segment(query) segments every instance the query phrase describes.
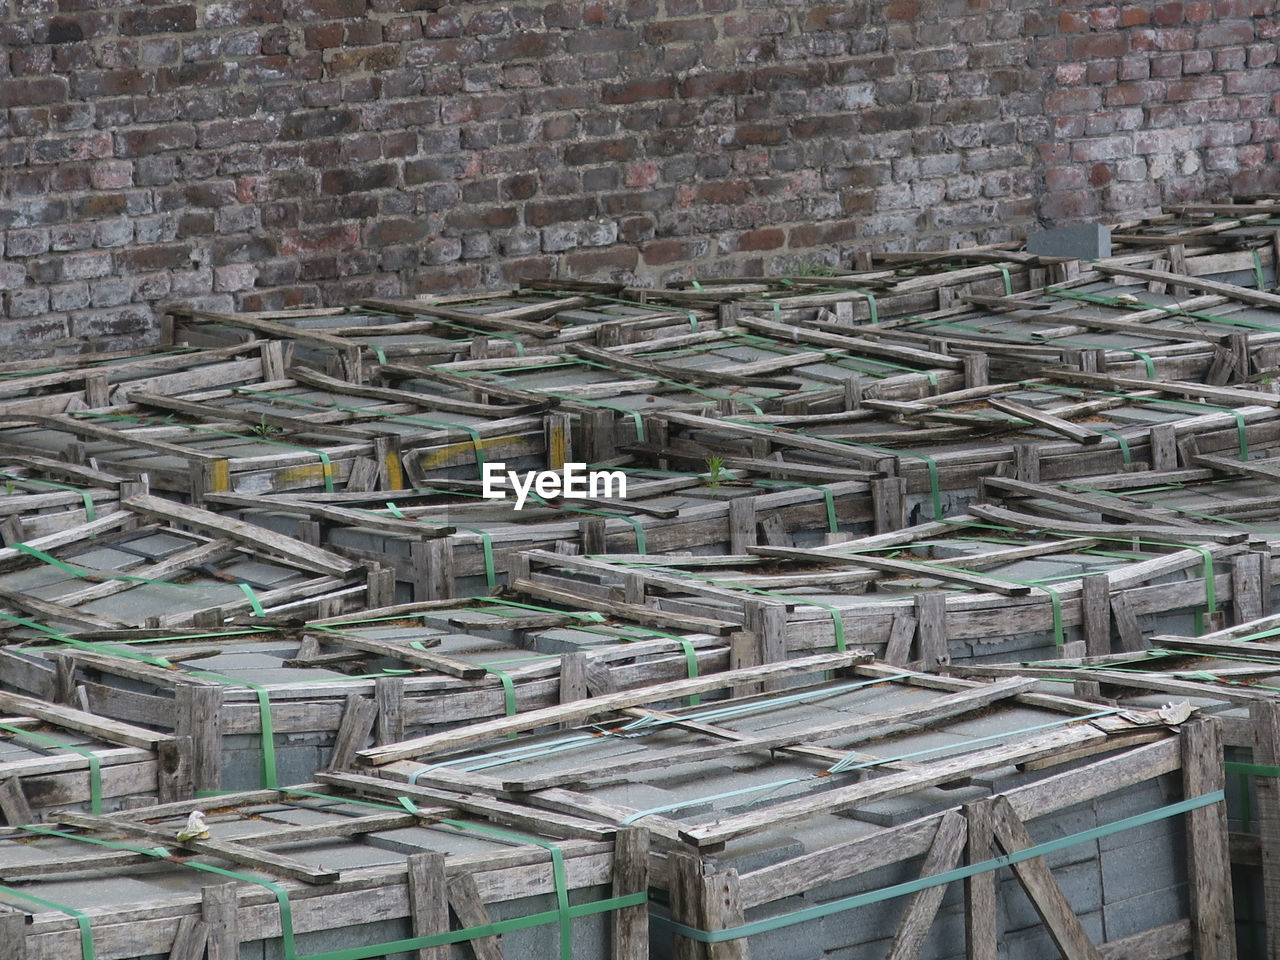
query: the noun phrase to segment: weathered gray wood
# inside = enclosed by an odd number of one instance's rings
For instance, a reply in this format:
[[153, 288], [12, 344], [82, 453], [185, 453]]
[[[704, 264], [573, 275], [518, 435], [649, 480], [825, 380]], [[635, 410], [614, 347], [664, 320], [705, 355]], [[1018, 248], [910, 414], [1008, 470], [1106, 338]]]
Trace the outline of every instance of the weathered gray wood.
[[1232, 573], [1232, 584], [1231, 599], [1233, 620], [1237, 625], [1258, 619], [1263, 615], [1262, 596], [1264, 589], [1269, 592], [1270, 586], [1261, 579], [1261, 554], [1253, 552], [1231, 557]]
[[[1101, 960], [1101, 956], [1053, 876], [1042, 856], [1012, 864], [1015, 874], [1065, 960]], [[992, 823], [996, 840], [1006, 853], [1012, 854], [1035, 844], [1006, 798], [998, 796], [991, 801]]]
[[[681, 851], [674, 851], [667, 854], [668, 889], [672, 916], [677, 922], [700, 930], [703, 925], [703, 914], [702, 905], [704, 893], [700, 858]], [[706, 956], [703, 943], [675, 933], [674, 938], [674, 960], [703, 960]]]
[[[1256, 792], [1256, 810], [1262, 877], [1262, 891], [1268, 956], [1280, 956], [1280, 781], [1273, 777], [1259, 776], [1253, 779]], [[1280, 705], [1273, 701], [1251, 703], [1249, 712], [1254, 734], [1252, 761], [1257, 764], [1273, 766], [1280, 762]]]
[[372, 730], [378, 709], [376, 701], [356, 694], [351, 694], [346, 698], [328, 769], [334, 771], [351, 768], [356, 752], [364, 747]]
[[[917, 892], [912, 895], [894, 936], [888, 955], [889, 960], [916, 960], [919, 956], [947, 889], [947, 885], [937, 885]], [[952, 811], [945, 814], [938, 826], [937, 833], [921, 871], [921, 877], [926, 878], [953, 869], [958, 863], [967, 839], [967, 817]]]
[[937, 592], [928, 592], [915, 595], [915, 617], [917, 621], [917, 650], [926, 670], [935, 670], [950, 663], [950, 656], [947, 642], [946, 621], [946, 599], [944, 594]]
[[530, 711], [514, 716], [482, 722], [463, 729], [413, 739], [391, 746], [377, 747], [361, 752], [360, 759], [367, 764], [380, 765], [448, 748], [460, 747], [547, 724], [585, 721], [595, 715], [644, 703], [684, 697], [734, 685], [851, 666], [870, 659], [868, 654], [852, 651], [847, 653], [823, 654], [704, 677], [673, 681], [583, 701]]
[[1123, 652], [1135, 652], [1145, 648], [1142, 635], [1132, 603], [1126, 594], [1118, 592], [1111, 596], [1110, 607], [1115, 626], [1119, 649]]
[[[617, 830], [612, 873], [612, 896], [618, 897], [647, 890], [649, 881], [649, 835], [646, 829], [639, 827], [628, 827]], [[648, 907], [642, 904], [637, 906], [621, 908], [610, 912], [612, 951], [612, 960], [649, 960]]]
[[919, 622], [917, 618], [903, 613], [897, 613], [893, 617], [884, 657], [886, 662], [896, 665], [906, 665], [911, 659], [911, 646], [917, 632]]
[[[218, 790], [221, 786], [222, 724], [223, 689], [217, 686], [182, 683], [175, 688], [176, 732], [179, 737], [189, 738], [191, 745], [191, 778], [195, 791]], [[163, 725], [165, 718], [157, 718], [157, 723]]]
[[227, 538], [277, 556], [310, 570], [332, 576], [345, 577], [357, 569], [357, 565], [335, 554], [299, 543], [296, 539], [278, 534], [257, 525], [239, 521], [227, 516], [185, 506], [174, 501], [149, 495], [132, 497], [122, 502], [122, 506], [145, 516], [162, 518], [220, 538]]
[[585, 698], [588, 694], [587, 673], [588, 655], [583, 652], [569, 652], [561, 654], [559, 692], [559, 699], [562, 704]]
[[375, 680], [375, 698], [378, 712], [377, 717], [376, 740], [378, 744], [394, 743], [404, 738], [405, 728], [404, 710], [405, 682], [403, 677], [380, 677]]
[[1095, 574], [1081, 578], [1082, 632], [1088, 656], [1101, 656], [1111, 653], [1111, 603], [1109, 578], [1104, 574]]
[[1014, 473], [1017, 480], [1031, 483], [1040, 483], [1040, 449], [1038, 444], [1023, 442], [1013, 444], [1014, 466]]
[[1023, 596], [1030, 593], [1030, 587], [1011, 584], [1007, 581], [950, 569], [944, 569], [922, 562], [914, 562], [869, 555], [861, 552], [854, 554], [843, 555], [816, 550], [768, 547], [752, 547], [746, 552], [755, 555], [819, 563], [858, 566], [916, 577], [927, 577], [944, 582], [954, 583], [1008, 596]]
[[1102, 435], [1055, 416], [1023, 404], [1012, 401], [990, 398], [986, 402], [993, 408], [1054, 432], [1080, 444], [1097, 444], [1103, 439]]
[[190, 758], [192, 749], [191, 741], [185, 737], [174, 737], [157, 742], [157, 761], [156, 790], [158, 802], [167, 803], [190, 798], [194, 793]]
[[[481, 898], [475, 878], [469, 873], [461, 873], [448, 878], [447, 895], [449, 904], [463, 928], [483, 926], [491, 922], [488, 912]], [[503, 960], [504, 955], [499, 937], [495, 934], [467, 940], [476, 960]]]
[[[435, 851], [409, 855], [407, 862], [408, 893], [412, 936], [417, 937], [429, 936], [449, 930], [449, 908], [444, 855]], [[448, 960], [452, 953], [448, 944], [421, 948], [417, 951], [417, 960]]]
[[14, 776], [0, 781], [0, 813], [3, 813], [6, 823], [11, 826], [37, 823], [37, 819], [34, 815], [27, 801], [21, 785], [21, 781]]
[[29, 917], [25, 912], [8, 905], [0, 905], [0, 960], [27, 960], [27, 932]]
[[[720, 931], [741, 925], [744, 921], [744, 912], [741, 898], [739, 873], [734, 869], [727, 869], [702, 878], [702, 929], [709, 931]], [[747, 939], [738, 938], [705, 945], [707, 960], [749, 960], [750, 954]]]
[[871, 487], [874, 521], [874, 533], [880, 534], [898, 530], [906, 525], [905, 503], [906, 481], [899, 477], [888, 477], [871, 481]]
[[207, 928], [207, 960], [240, 960], [240, 933], [237, 892], [240, 885], [233, 882], [202, 887], [201, 915]]
[[1151, 469], [1155, 471], [1162, 471], [1173, 470], [1177, 468], [1177, 444], [1176, 427], [1172, 424], [1159, 424], [1150, 429], [1149, 434]]
[[187, 915], [180, 919], [168, 960], [204, 960], [208, 933], [208, 927], [205, 922], [193, 915]]
[[590, 518], [579, 521], [578, 526], [581, 543], [581, 547], [583, 555], [601, 555], [607, 553], [606, 538], [606, 520], [602, 518]]
[[[1220, 802], [1188, 811], [1185, 819], [1188, 853], [1188, 886], [1191, 908], [1194, 955], [1198, 960], [1235, 960], [1234, 919], [1229, 854], [1226, 803]], [[1195, 720], [1183, 726], [1182, 781], [1184, 796], [1192, 798], [1223, 789], [1225, 784], [1220, 728], [1214, 720]]]
[[739, 497], [729, 502], [730, 550], [733, 555], [745, 554], [746, 548], [758, 544], [756, 509], [755, 499], [751, 497]]
[[[995, 874], [992, 870], [969, 877], [965, 882], [966, 960], [997, 960], [998, 915]], [[966, 836], [966, 859], [969, 864], [984, 862], [992, 857], [993, 830], [990, 803], [986, 800], [965, 805], [964, 812], [967, 827]]]

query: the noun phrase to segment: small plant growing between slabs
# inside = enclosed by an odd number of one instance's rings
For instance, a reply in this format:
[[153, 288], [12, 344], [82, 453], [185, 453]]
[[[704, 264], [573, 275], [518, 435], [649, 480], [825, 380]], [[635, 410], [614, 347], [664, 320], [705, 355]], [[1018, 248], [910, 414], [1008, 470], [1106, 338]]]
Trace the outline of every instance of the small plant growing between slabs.
[[713, 492], [718, 489], [722, 482], [724, 471], [724, 460], [718, 455], [712, 455], [704, 461], [707, 468], [707, 475], [710, 488]]
[[259, 423], [251, 428], [251, 432], [260, 437], [266, 438], [281, 433], [281, 428], [266, 421], [265, 414], [262, 414]]

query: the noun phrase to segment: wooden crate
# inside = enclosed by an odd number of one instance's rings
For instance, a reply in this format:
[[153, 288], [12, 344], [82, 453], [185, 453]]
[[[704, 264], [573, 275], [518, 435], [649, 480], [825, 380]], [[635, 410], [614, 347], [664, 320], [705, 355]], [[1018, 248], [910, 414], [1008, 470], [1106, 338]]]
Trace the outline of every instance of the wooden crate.
[[608, 619], [590, 611], [559, 611], [495, 599], [417, 604], [359, 612], [334, 619], [275, 626], [269, 624], [195, 630], [134, 630], [83, 632], [0, 648], [0, 684], [57, 703], [82, 703], [99, 715], [174, 733], [192, 740], [192, 778], [197, 790], [232, 789], [307, 781], [317, 769], [343, 769], [359, 748], [602, 693], [723, 670], [729, 666], [728, 624], [687, 618], [684, 627], [664, 620], [659, 627]]
[[173, 801], [192, 797], [190, 741], [36, 698], [0, 691], [0, 818], [9, 825], [37, 823], [64, 812], [99, 813], [141, 803]]
[[100, 408], [122, 403], [122, 393], [129, 389], [146, 389], [161, 393], [187, 391], [215, 384], [223, 386], [279, 379], [287, 362], [287, 351], [280, 342], [252, 340], [221, 349], [157, 348], [61, 357], [56, 361], [13, 361], [0, 363], [0, 412], [7, 414], [27, 413], [50, 414]]
[[[653, 843], [652, 887], [665, 894], [666, 907], [651, 906], [655, 957], [875, 957], [923, 954], [943, 960], [1005, 951], [1024, 958], [1234, 956], [1220, 735], [1213, 720], [1183, 721], [1180, 736], [1157, 711], [1110, 708], [1036, 692], [1033, 679], [1007, 678], [999, 685], [926, 675], [830, 654], [782, 668], [734, 671], [712, 678], [737, 695], [688, 707], [673, 702], [690, 689], [688, 681], [652, 688], [646, 700], [626, 693], [364, 751], [360, 757], [391, 795], [465, 785], [472, 794], [619, 826], [646, 826]], [[360, 774], [334, 774], [321, 780], [350, 786], [378, 781]], [[814, 674], [826, 668], [838, 674], [826, 682]], [[555, 732], [557, 722], [580, 725]]]
[[1140, 647], [1150, 633], [1211, 629], [1224, 622], [1241, 583], [1242, 596], [1258, 596], [1262, 572], [1243, 532], [1102, 523], [1013, 530], [993, 508], [899, 531], [812, 548], [752, 545], [740, 556], [684, 557], [574, 557], [542, 551], [527, 551], [528, 572], [512, 580], [511, 587], [541, 600], [621, 612], [644, 606], [673, 617], [688, 615], [727, 620], [742, 626], [739, 656], [765, 663], [803, 652], [859, 645], [894, 663], [915, 663], [931, 669], [966, 660], [1024, 660]]
[[1042, 377], [957, 391], [910, 402], [862, 401], [873, 415], [833, 426], [797, 418], [783, 430], [752, 414], [719, 415], [658, 412], [645, 419], [645, 434], [683, 450], [724, 457], [779, 457], [787, 463], [877, 470], [903, 479], [912, 516], [939, 518], [966, 508], [976, 497], [980, 479], [995, 474], [1027, 479], [1058, 480], [1125, 471], [1147, 465], [1159, 470], [1179, 456], [1179, 449], [1241, 459], [1280, 442], [1280, 396], [1246, 389], [1177, 382], [1148, 382], [1063, 370], [1050, 370]]
[[148, 494], [136, 494], [119, 502], [114, 511], [90, 520], [80, 520], [81, 510], [51, 515], [43, 535], [0, 548], [0, 629], [7, 636], [31, 637], [73, 629], [121, 629], [133, 626], [216, 626], [232, 615], [326, 616], [389, 599], [392, 583], [389, 573], [213, 513]]
[[412, 491], [256, 496], [209, 494], [205, 504], [238, 518], [361, 561], [377, 563], [395, 571], [401, 602], [490, 593], [506, 582], [516, 553], [537, 548], [599, 553], [741, 552], [746, 543], [764, 542], [815, 545], [832, 535], [871, 533], [900, 507], [895, 486], [872, 479], [825, 483], [753, 478], [754, 469], [691, 473], [621, 468], [627, 479], [627, 497], [535, 500], [516, 511], [514, 501], [481, 500], [479, 482], [448, 483]]
[[[643, 829], [615, 830], [559, 815], [526, 816], [513, 807], [453, 793], [415, 803], [362, 799], [351, 791], [312, 784], [286, 791], [264, 790], [162, 805], [105, 815], [62, 814], [53, 825], [0, 831], [0, 956], [30, 960], [136, 960], [158, 956], [179, 960], [285, 955], [310, 960], [362, 957], [450, 957], [455, 942], [486, 958], [563, 955], [588, 960], [642, 960], [647, 956], [645, 843]], [[208, 837], [176, 840], [192, 809], [207, 810]]]
[[353, 383], [365, 382], [379, 365], [411, 361], [428, 364], [491, 356], [521, 356], [555, 352], [572, 343], [609, 345], [715, 328], [716, 312], [657, 306], [602, 293], [557, 293], [527, 289], [447, 297], [429, 297], [410, 300], [366, 300], [359, 306], [232, 314], [175, 307], [168, 318], [169, 338], [177, 342], [219, 347], [264, 338], [292, 345], [296, 359]]

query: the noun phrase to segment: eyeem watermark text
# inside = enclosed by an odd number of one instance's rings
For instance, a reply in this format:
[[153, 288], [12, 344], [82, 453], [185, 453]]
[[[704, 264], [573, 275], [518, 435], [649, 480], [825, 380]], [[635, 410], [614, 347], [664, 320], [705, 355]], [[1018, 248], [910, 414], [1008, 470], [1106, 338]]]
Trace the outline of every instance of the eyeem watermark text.
[[526, 471], [522, 475], [516, 471], [507, 471], [503, 462], [484, 464], [482, 494], [485, 499], [508, 499], [506, 489], [509, 485], [516, 493], [515, 511], [523, 509], [530, 492], [543, 499], [555, 497], [570, 499], [627, 498], [627, 477], [622, 471], [589, 471], [586, 464], [566, 462], [562, 470]]

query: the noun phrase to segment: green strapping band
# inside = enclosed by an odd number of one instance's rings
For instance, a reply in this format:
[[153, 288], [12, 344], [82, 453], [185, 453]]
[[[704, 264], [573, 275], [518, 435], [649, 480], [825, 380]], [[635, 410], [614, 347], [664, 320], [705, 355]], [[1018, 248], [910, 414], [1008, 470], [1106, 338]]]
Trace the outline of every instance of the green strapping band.
[[777, 930], [903, 896], [1021, 863], [1078, 844], [1088, 842], [1215, 804], [1225, 800], [1224, 791], [1218, 790], [1111, 823], [962, 867], [862, 894], [846, 897], [781, 916], [769, 918], [715, 931], [702, 930], [659, 915], [651, 915], [651, 919], [671, 929], [677, 934], [702, 943], [719, 943]]
[[[566, 628], [572, 631], [592, 633], [597, 635], [614, 637], [629, 642], [642, 642], [651, 638], [651, 636], [636, 637], [628, 636], [626, 631], [640, 632], [672, 640], [679, 644], [685, 657], [687, 677], [692, 680], [699, 676], [696, 651], [691, 641], [684, 637], [651, 629], [625, 628], [621, 626], [598, 628], [573, 626]], [[699, 705], [701, 701], [700, 695], [694, 694], [686, 698], [689, 706]]]
[[96, 960], [96, 953], [93, 938], [90, 918], [84, 913], [71, 907], [52, 901], [33, 896], [11, 887], [5, 886], [0, 886], [0, 892], [17, 897], [40, 906], [49, 908], [65, 914], [75, 919], [79, 930], [82, 956], [83, 960]]
[[277, 766], [274, 741], [274, 732], [269, 693], [264, 687], [249, 681], [231, 678], [220, 674], [206, 671], [191, 671], [189, 675], [211, 679], [226, 686], [247, 688], [255, 693], [258, 704], [260, 719], [262, 755], [262, 787], [274, 789], [278, 786]]
[[1227, 772], [1251, 776], [1258, 776], [1272, 778], [1280, 777], [1280, 766], [1258, 764], [1232, 761], [1226, 761], [1224, 765]]
[[79, 495], [83, 501], [86, 513], [86, 519], [89, 523], [96, 519], [96, 511], [92, 496], [89, 491], [68, 485], [49, 481], [44, 481], [15, 475], [0, 471], [0, 478], [6, 478], [10, 480], [35, 485], [51, 487], [75, 493]]
[[[81, 579], [87, 579], [93, 582], [103, 582], [107, 581], [148, 584], [182, 587], [189, 587], [198, 585], [179, 584], [168, 581], [123, 574], [112, 574], [90, 571], [67, 563], [43, 551], [23, 543], [19, 542], [9, 545], [14, 549]], [[236, 583], [245, 594], [256, 616], [266, 616], [265, 611], [250, 584], [242, 581]]]
[[879, 322], [877, 301], [874, 295], [868, 291], [862, 290], [855, 291], [864, 297], [868, 303], [869, 315], [869, 322], [872, 324], [878, 324]]
[[1011, 283], [1011, 278], [1009, 269], [1003, 265], [997, 265], [997, 269], [1001, 272], [1003, 279], [1004, 287], [1006, 296], [1012, 296], [1013, 293]]
[[[459, 829], [489, 834], [514, 845], [534, 844], [548, 850], [551, 856], [552, 871], [557, 903], [561, 960], [572, 960], [572, 935], [568, 896], [568, 883], [563, 861], [563, 852], [557, 844], [484, 825], [446, 819], [439, 821]], [[399, 798], [409, 809], [414, 805], [406, 798]]]
[[133, 845], [73, 834], [42, 827], [27, 825], [18, 828], [26, 831], [126, 851], [169, 861], [190, 868], [219, 875], [263, 887], [275, 895], [280, 908], [283, 946], [286, 960], [296, 960], [297, 956], [295, 947], [291, 907], [287, 891], [274, 882], [260, 879], [247, 874], [190, 860], [176, 860], [166, 848], [159, 846], [148, 848], [137, 847]]
[[8, 731], [16, 737], [27, 738], [42, 744], [68, 751], [83, 756], [88, 762], [90, 778], [90, 793], [91, 813], [102, 814], [102, 785], [100, 759], [90, 748], [63, 743], [55, 738], [8, 724], [0, 723], [0, 729]]
[[[463, 530], [477, 534], [481, 538], [481, 542], [487, 586], [491, 590], [496, 587], [496, 573], [494, 563], [494, 557], [491, 534], [480, 528], [460, 526], [453, 524], [448, 524]], [[432, 521], [410, 518], [405, 515], [393, 501], [388, 501], [385, 505], [390, 513], [397, 518], [412, 522], [425, 523], [431, 525], [445, 525], [448, 521]]]

